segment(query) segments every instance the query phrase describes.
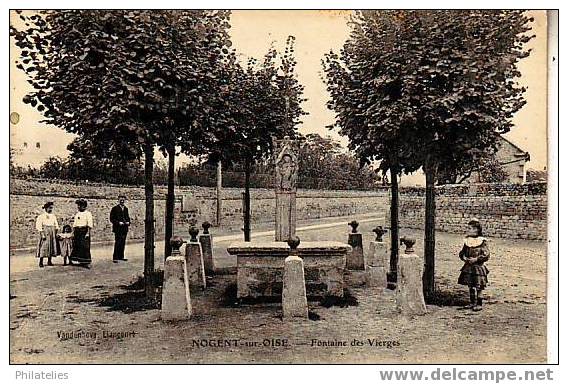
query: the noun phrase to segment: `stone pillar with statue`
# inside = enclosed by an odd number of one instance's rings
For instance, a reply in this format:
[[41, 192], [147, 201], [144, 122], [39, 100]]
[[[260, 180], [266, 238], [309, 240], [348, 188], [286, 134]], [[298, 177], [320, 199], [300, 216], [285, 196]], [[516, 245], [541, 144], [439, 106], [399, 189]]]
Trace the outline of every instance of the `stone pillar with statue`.
[[274, 151], [275, 155], [275, 184], [276, 206], [275, 229], [275, 241], [287, 241], [295, 235], [296, 227], [296, 186], [298, 171], [298, 157], [299, 147], [298, 142], [287, 137], [280, 140], [273, 140]]
[[323, 241], [305, 242], [300, 246], [296, 234], [296, 184], [298, 172], [298, 163], [299, 141], [287, 137], [281, 140], [273, 140], [275, 172], [275, 191], [276, 199], [275, 220], [276, 224], [275, 242], [236, 242], [229, 245], [226, 252], [237, 257], [237, 299], [265, 297], [282, 297], [285, 287], [285, 299], [283, 304], [285, 317], [308, 316], [304, 296], [319, 297], [344, 297], [344, 279], [346, 260], [346, 255], [352, 251], [351, 246], [338, 242]]

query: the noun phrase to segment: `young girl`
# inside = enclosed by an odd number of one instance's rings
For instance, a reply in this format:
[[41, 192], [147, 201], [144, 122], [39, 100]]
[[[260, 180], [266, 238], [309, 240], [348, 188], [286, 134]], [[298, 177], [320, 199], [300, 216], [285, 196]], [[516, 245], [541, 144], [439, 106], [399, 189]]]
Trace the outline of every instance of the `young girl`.
[[64, 225], [62, 233], [58, 235], [60, 242], [61, 255], [64, 261], [64, 265], [72, 265], [70, 258], [72, 251], [72, 243], [73, 239], [72, 228], [70, 225]]
[[459, 284], [468, 286], [470, 295], [470, 308], [475, 311], [481, 310], [482, 302], [481, 293], [488, 283], [487, 274], [490, 272], [484, 264], [488, 260], [490, 255], [487, 241], [482, 235], [482, 228], [480, 222], [476, 219], [472, 219], [468, 224], [468, 230], [463, 247], [459, 254], [460, 259], [465, 263], [461, 269], [461, 273], [458, 280]]

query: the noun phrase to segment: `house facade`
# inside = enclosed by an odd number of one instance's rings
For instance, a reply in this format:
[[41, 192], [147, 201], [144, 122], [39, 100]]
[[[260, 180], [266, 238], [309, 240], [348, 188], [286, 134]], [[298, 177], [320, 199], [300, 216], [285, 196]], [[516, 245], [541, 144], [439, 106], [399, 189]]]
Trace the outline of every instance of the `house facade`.
[[[503, 182], [521, 184], [526, 181], [526, 171], [525, 166], [528, 161], [530, 161], [530, 154], [514, 144], [501, 135], [498, 143], [500, 148], [496, 152], [495, 156], [499, 164], [506, 173], [507, 177]], [[478, 182], [482, 179], [478, 173], [474, 173], [464, 182], [473, 183]]]

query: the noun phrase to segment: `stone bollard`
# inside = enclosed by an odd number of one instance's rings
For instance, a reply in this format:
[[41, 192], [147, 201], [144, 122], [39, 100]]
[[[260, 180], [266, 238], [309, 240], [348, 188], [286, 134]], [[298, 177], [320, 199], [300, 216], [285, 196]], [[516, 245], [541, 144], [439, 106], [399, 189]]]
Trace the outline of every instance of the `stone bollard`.
[[400, 313], [407, 315], [421, 315], [426, 313], [426, 307], [423, 295], [422, 274], [423, 276], [423, 260], [415, 254], [413, 247], [415, 239], [403, 237], [399, 241], [407, 247], [404, 254], [400, 256], [399, 261], [398, 282], [396, 292], [396, 298], [397, 308]]
[[199, 242], [201, 246], [203, 256], [205, 275], [212, 275], [214, 271], [214, 266], [212, 248], [212, 235], [208, 232], [211, 225], [209, 222], [206, 221], [202, 223], [203, 230], [203, 234], [199, 235]]
[[199, 231], [194, 225], [188, 230], [191, 237], [190, 241], [186, 245], [186, 252], [185, 256], [186, 260], [187, 273], [190, 286], [196, 286], [205, 289], [206, 285], [206, 281], [203, 256], [201, 245], [198, 241], [197, 236]]
[[285, 259], [284, 266], [283, 287], [282, 296], [283, 320], [304, 319], [308, 319], [308, 307], [307, 302], [305, 281], [303, 260], [298, 255], [297, 247], [301, 241], [296, 235], [287, 241], [290, 248], [290, 255]]
[[368, 287], [372, 287], [387, 288], [387, 275], [389, 268], [389, 263], [388, 248], [382, 237], [387, 231], [380, 226], [377, 226], [373, 231], [376, 235], [376, 239], [370, 242], [370, 253], [368, 257], [367, 274], [367, 281], [366, 282]]
[[346, 268], [350, 270], [365, 270], [365, 262], [363, 249], [363, 245], [362, 234], [357, 232], [357, 228], [359, 224], [357, 221], [354, 220], [348, 223], [352, 228], [352, 232], [348, 235], [348, 243], [352, 248], [351, 253], [347, 255]]
[[179, 249], [183, 243], [183, 239], [178, 236], [174, 236], [170, 241], [172, 248], [172, 255], [165, 260], [164, 271], [164, 279], [162, 293], [161, 318], [165, 321], [172, 321], [187, 320], [191, 318], [192, 310], [188, 277], [186, 270], [186, 260], [181, 254]]

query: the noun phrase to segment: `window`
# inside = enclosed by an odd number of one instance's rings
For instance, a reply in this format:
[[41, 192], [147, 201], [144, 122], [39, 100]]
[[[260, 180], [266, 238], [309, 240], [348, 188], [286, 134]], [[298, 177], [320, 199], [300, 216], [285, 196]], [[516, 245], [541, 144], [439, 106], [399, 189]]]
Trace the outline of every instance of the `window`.
[[36, 148], [39, 148], [37, 149], [41, 148], [40, 142], [36, 142]]
[[23, 145], [24, 148], [27, 148], [28, 146], [27, 142], [24, 142]]

